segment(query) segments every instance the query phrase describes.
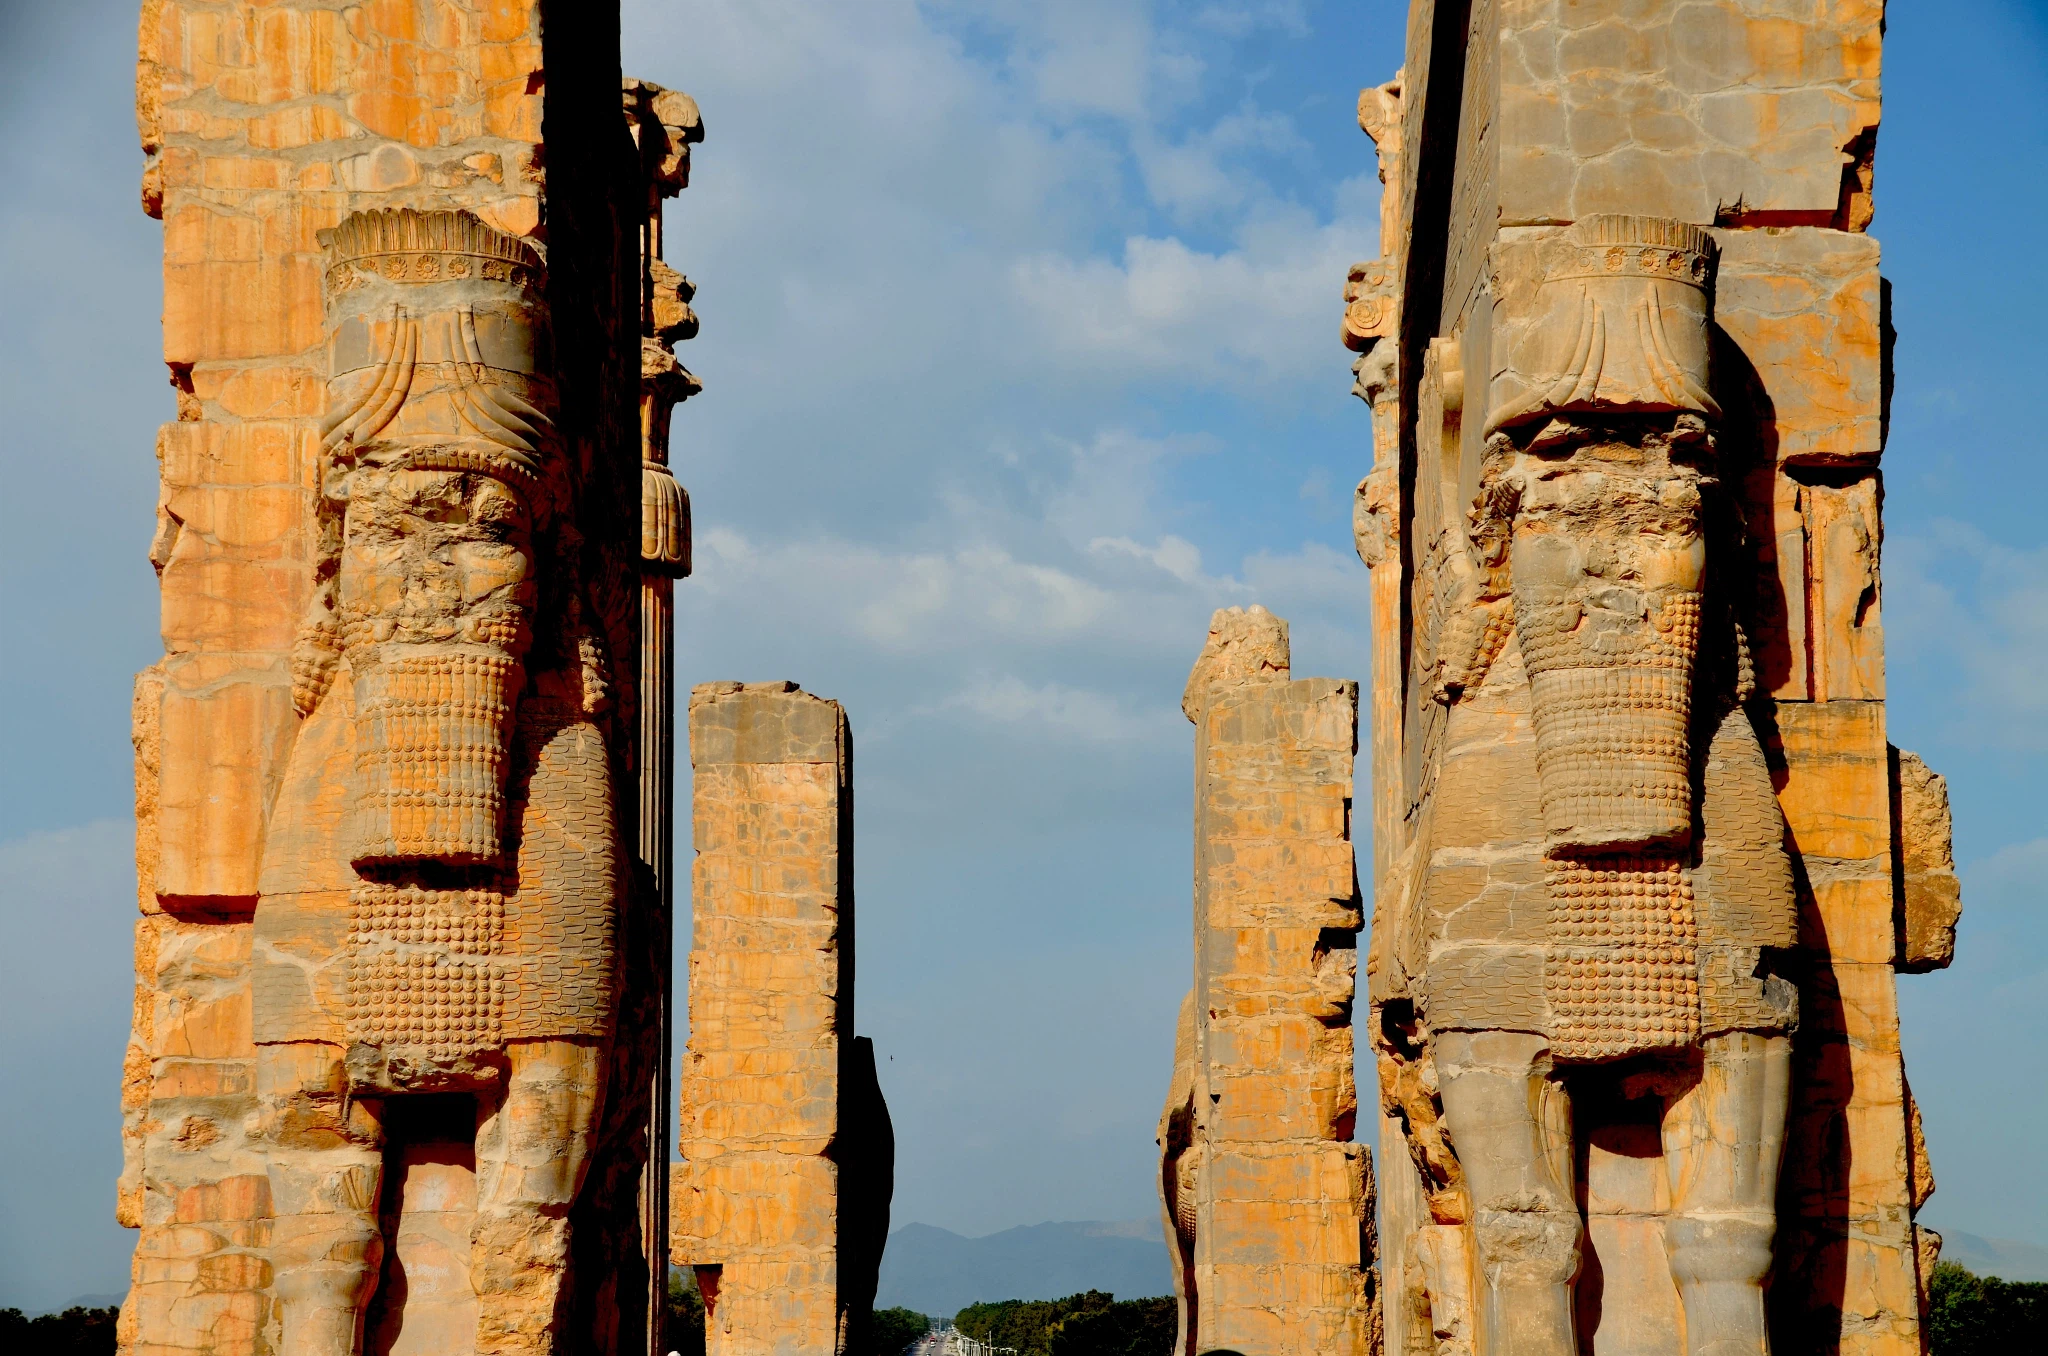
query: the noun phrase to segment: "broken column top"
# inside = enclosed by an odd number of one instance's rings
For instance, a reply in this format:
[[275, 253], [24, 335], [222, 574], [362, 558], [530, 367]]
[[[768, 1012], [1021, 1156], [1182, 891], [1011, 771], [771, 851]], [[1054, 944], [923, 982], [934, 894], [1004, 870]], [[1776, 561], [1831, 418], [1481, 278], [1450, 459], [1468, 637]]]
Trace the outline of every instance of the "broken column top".
[[1233, 607], [1217, 610], [1212, 617], [1206, 643], [1193, 668], [1183, 693], [1182, 710], [1191, 722], [1199, 720], [1199, 712], [1219, 689], [1243, 686], [1250, 683], [1286, 680], [1291, 672], [1289, 624], [1256, 603], [1248, 608]]
[[839, 703], [803, 692], [796, 683], [785, 680], [759, 683], [724, 681], [701, 684], [692, 689], [689, 707], [689, 746], [693, 768], [722, 763], [826, 763], [840, 761], [845, 715]]

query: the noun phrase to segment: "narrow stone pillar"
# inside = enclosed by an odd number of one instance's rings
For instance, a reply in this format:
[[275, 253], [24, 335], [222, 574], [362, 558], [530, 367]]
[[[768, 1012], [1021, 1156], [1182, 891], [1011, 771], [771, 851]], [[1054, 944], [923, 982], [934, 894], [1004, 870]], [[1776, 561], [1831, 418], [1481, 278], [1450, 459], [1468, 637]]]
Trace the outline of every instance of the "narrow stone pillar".
[[1257, 607], [1217, 612], [1182, 705], [1196, 727], [1195, 850], [1195, 982], [1183, 1020], [1182, 1053], [1162, 1124], [1162, 1186], [1183, 1306], [1180, 1352], [1186, 1356], [1222, 1348], [1268, 1356], [1359, 1356], [1377, 1349], [1378, 1311], [1371, 1238], [1374, 1201], [1370, 1150], [1353, 1141], [1357, 1110], [1350, 1023], [1362, 913], [1349, 829], [1358, 685], [1334, 678], [1291, 680], [1286, 623]]
[[[674, 406], [702, 389], [671, 351], [674, 342], [694, 337], [699, 326], [688, 304], [691, 286], [663, 262], [663, 202], [687, 186], [691, 144], [703, 140], [702, 120], [694, 99], [649, 82], [627, 79], [622, 92], [628, 126], [640, 154], [647, 210], [640, 237], [641, 355], [641, 506], [639, 776], [639, 855], [652, 877], [658, 1008], [649, 1102], [648, 1165], [642, 1197], [642, 1232], [651, 1249], [669, 1234], [668, 1164], [672, 1145], [670, 1114], [672, 1089], [674, 909], [673, 850], [674, 692], [673, 583], [691, 572], [691, 524], [689, 496], [668, 468], [670, 419]], [[647, 1356], [663, 1356], [669, 1349], [665, 1327], [667, 1266], [651, 1264], [646, 1302]]]
[[710, 683], [693, 689], [689, 712], [694, 791], [693, 945], [689, 965], [690, 1038], [684, 1072], [672, 1209], [672, 1259], [694, 1268], [705, 1301], [708, 1356], [825, 1355], [858, 1346], [866, 1328], [887, 1221], [891, 1144], [868, 1041], [854, 1038], [851, 739], [841, 706], [782, 683]]

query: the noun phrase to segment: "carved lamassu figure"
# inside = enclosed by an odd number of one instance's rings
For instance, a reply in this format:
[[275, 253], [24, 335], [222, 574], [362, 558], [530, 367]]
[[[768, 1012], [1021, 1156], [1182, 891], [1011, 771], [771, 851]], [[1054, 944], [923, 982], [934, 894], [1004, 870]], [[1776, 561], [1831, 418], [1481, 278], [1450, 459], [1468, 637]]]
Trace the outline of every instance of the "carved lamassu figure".
[[[287, 1356], [356, 1356], [375, 1295], [374, 1348], [407, 1327], [412, 1350], [432, 1324], [439, 1350], [554, 1351], [568, 1261], [568, 1215], [586, 1167], [616, 1003], [614, 951], [622, 859], [605, 722], [606, 659], [584, 619], [571, 469], [556, 431], [542, 262], [533, 248], [461, 212], [377, 211], [352, 215], [325, 237], [329, 388], [319, 469], [319, 547], [315, 595], [293, 659], [294, 699], [305, 719], [270, 821], [255, 927], [255, 1035], [273, 1211], [272, 1256]], [[381, 1260], [403, 1206], [385, 1165], [404, 1161], [406, 1126], [431, 1123], [474, 1178], [474, 1204], [439, 1202], [439, 1216], [470, 1225], [467, 1286], [395, 1282]]]
[[[1735, 601], [1746, 566], [1738, 513], [1721, 479], [1707, 357], [1714, 246], [1705, 231], [1660, 219], [1599, 217], [1501, 247], [1496, 260], [1495, 365], [1466, 561], [1443, 582], [1466, 608], [1505, 610], [1513, 619], [1505, 645], [1476, 627], [1445, 628], [1444, 643], [1467, 652], [1435, 656], [1434, 700], [1449, 707], [1418, 809], [1407, 889], [1374, 991], [1385, 1024], [1416, 1023], [1382, 1049], [1425, 1066], [1433, 1098], [1394, 1070], [1417, 1157], [1455, 1153], [1456, 1165], [1421, 1162], [1435, 1225], [1465, 1231], [1480, 1356], [1576, 1354], [1587, 1145], [1615, 1106], [1655, 1104], [1665, 1180], [1659, 1191], [1662, 1242], [1683, 1320], [1666, 1334], [1673, 1355], [1730, 1356], [1768, 1351], [1763, 1292], [1771, 1261], [1797, 991], [1779, 971], [1795, 939], [1796, 899], [1781, 817], [1748, 705], [1755, 687]], [[1463, 1303], [1461, 1281], [1435, 1285], [1431, 1303]], [[1437, 1332], [1466, 1330], [1462, 1315], [1436, 1314]]]

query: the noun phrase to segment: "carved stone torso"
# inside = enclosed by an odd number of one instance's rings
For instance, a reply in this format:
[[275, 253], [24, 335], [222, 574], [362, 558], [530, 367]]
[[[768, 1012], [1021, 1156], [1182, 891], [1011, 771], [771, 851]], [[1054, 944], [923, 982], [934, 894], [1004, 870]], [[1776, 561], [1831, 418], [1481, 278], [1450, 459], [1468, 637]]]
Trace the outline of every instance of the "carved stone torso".
[[1409, 910], [1383, 990], [1411, 990], [1429, 1029], [1514, 1030], [1544, 1035], [1559, 1061], [1605, 1061], [1644, 1051], [1684, 1049], [1717, 1030], [1786, 1030], [1796, 1013], [1796, 991], [1762, 959], [1796, 943], [1796, 901], [1773, 789], [1746, 703], [1755, 684], [1725, 583], [1736, 567], [1738, 521], [1719, 479], [1705, 341], [1713, 242], [1694, 228], [1628, 217], [1590, 219], [1552, 238], [1503, 248], [1496, 283], [1522, 320], [1499, 335], [1483, 470], [1467, 533], [1455, 469], [1458, 425], [1441, 393], [1463, 381], [1433, 346], [1422, 386], [1423, 444], [1415, 528], [1427, 541], [1415, 575], [1414, 734], [1417, 851], [1410, 857]]
[[330, 384], [321, 462], [322, 534], [315, 597], [294, 658], [295, 696], [305, 716], [268, 832], [255, 922], [257, 1042], [325, 1041], [346, 1047], [350, 1082], [364, 1092], [462, 1088], [496, 1080], [506, 1041], [607, 1035], [614, 1009], [616, 913], [624, 890], [611, 762], [600, 717], [605, 684], [596, 641], [581, 629], [568, 470], [553, 422], [543, 271], [533, 249], [462, 213], [359, 213], [331, 232], [327, 282]]

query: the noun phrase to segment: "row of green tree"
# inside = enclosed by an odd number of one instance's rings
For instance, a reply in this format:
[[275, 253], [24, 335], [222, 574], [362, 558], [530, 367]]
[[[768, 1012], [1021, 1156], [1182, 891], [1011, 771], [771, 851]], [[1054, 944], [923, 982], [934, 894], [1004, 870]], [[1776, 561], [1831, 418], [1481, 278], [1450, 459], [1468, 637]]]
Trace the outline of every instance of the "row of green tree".
[[[952, 1321], [962, 1333], [995, 1346], [1015, 1348], [1021, 1356], [1170, 1356], [1178, 1327], [1174, 1300], [1165, 1297], [1118, 1301], [1108, 1292], [1090, 1291], [1057, 1300], [978, 1303], [962, 1309]], [[2008, 1282], [1995, 1277], [1978, 1277], [1957, 1263], [1941, 1262], [1932, 1276], [1928, 1333], [1932, 1356], [2009, 1356], [2048, 1348], [2048, 1283]], [[0, 1352], [10, 1356], [111, 1356], [115, 1349], [115, 1308], [75, 1308], [30, 1319], [17, 1309], [0, 1309]], [[704, 1307], [695, 1287], [678, 1271], [670, 1276], [667, 1333], [669, 1346], [681, 1356], [704, 1356]], [[875, 1311], [867, 1350], [852, 1356], [898, 1356], [934, 1326], [928, 1316], [902, 1307]]]
[[117, 1309], [113, 1307], [93, 1308], [75, 1306], [58, 1314], [46, 1314], [31, 1319], [15, 1308], [0, 1309], [0, 1352], [8, 1356], [115, 1356]]
[[[1057, 1300], [978, 1303], [960, 1310], [952, 1324], [964, 1334], [997, 1347], [1013, 1348], [1022, 1356], [1171, 1356], [1177, 1325], [1175, 1302], [1170, 1297], [1117, 1301], [1107, 1292], [1091, 1291]], [[1941, 1262], [1931, 1279], [1927, 1335], [1932, 1356], [2011, 1356], [2048, 1349], [2048, 1283], [2016, 1282], [1977, 1276], [1956, 1262]], [[901, 1308], [876, 1311], [868, 1350], [854, 1356], [898, 1356], [934, 1326], [925, 1315]], [[683, 1356], [703, 1356], [703, 1307], [694, 1290], [678, 1278], [671, 1281], [670, 1344]], [[24, 1347], [23, 1351], [78, 1352], [111, 1351], [111, 1322], [105, 1347]], [[0, 1313], [0, 1337], [9, 1333], [6, 1313]], [[0, 1351], [14, 1349], [0, 1341]]]
[[1932, 1356], [2011, 1356], [2048, 1350], [2048, 1283], [2008, 1282], [1995, 1277], [1979, 1277], [1954, 1262], [1939, 1262], [1931, 1278], [1927, 1336]]
[[1117, 1301], [1111, 1293], [1093, 1290], [1056, 1300], [979, 1303], [963, 1308], [955, 1317], [953, 1325], [965, 1335], [998, 1347], [1014, 1348], [1021, 1356], [1170, 1356], [1177, 1334], [1177, 1307], [1173, 1297], [1159, 1297]]

